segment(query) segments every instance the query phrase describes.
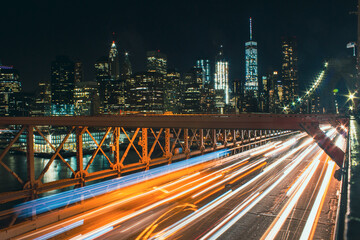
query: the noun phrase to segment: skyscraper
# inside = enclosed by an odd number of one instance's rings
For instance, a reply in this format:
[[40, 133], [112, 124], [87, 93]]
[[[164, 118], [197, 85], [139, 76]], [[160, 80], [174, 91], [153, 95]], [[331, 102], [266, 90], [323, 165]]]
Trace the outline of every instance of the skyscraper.
[[206, 84], [210, 84], [211, 82], [211, 76], [210, 61], [207, 59], [198, 59], [196, 63], [196, 68], [198, 68], [202, 69], [202, 75], [203, 87]]
[[[224, 102], [222, 103], [229, 104], [229, 75], [228, 62], [225, 58], [223, 52], [223, 47], [221, 44], [220, 49], [215, 61], [215, 65], [214, 84], [215, 90], [222, 90], [217, 92], [224, 96]], [[216, 98], [218, 99], [217, 104], [216, 102], [217, 107], [221, 107], [220, 98]]]
[[115, 42], [116, 41], [113, 41], [111, 47], [109, 54], [109, 67], [110, 75], [113, 80], [118, 80], [120, 76], [120, 65], [119, 56]]
[[128, 86], [129, 90], [126, 94], [127, 98], [125, 99], [127, 107], [127, 110], [145, 112], [159, 113], [163, 113], [164, 107], [164, 87], [163, 87], [165, 80], [163, 75], [157, 72], [141, 72], [133, 75], [131, 78], [135, 78], [131, 82], [135, 83]]
[[45, 81], [44, 81], [39, 82], [39, 83], [35, 93], [35, 102], [34, 107], [32, 111], [32, 115], [37, 116], [48, 116], [50, 115], [51, 105], [51, 88], [50, 83]]
[[148, 51], [147, 54], [147, 71], [150, 72], [156, 72], [161, 74], [166, 75], [167, 71], [167, 56], [163, 53], [160, 52], [160, 50], [156, 51]]
[[51, 115], [74, 115], [74, 97], [73, 99], [74, 91], [74, 63], [66, 56], [57, 56], [55, 61], [52, 62], [51, 67], [51, 95], [52, 93], [51, 100], [52, 103], [51, 108]]
[[297, 63], [298, 59], [297, 54], [297, 43], [295, 37], [282, 37], [282, 71], [281, 73], [283, 86], [284, 96], [284, 100], [283, 105], [287, 105], [291, 102], [295, 101], [299, 97], [298, 86], [299, 88], [298, 79], [298, 74]]
[[201, 102], [202, 80], [202, 69], [200, 68], [194, 68], [189, 71], [185, 73], [183, 78], [184, 86], [183, 103], [183, 107], [182, 112], [191, 114], [192, 113], [200, 113], [201, 109]]
[[256, 98], [258, 95], [258, 57], [257, 46], [257, 42], [253, 41], [252, 26], [252, 18], [250, 18], [250, 39], [249, 41], [245, 43], [245, 78], [244, 91], [245, 95], [249, 93], [249, 92], [253, 92], [253, 94]]
[[183, 91], [182, 87], [183, 85], [181, 76], [179, 71], [175, 69], [169, 69], [166, 76], [166, 81], [164, 87], [164, 111], [170, 111], [174, 113], [179, 113], [182, 104], [181, 97], [184, 91]]
[[99, 86], [98, 92], [99, 90], [100, 106], [100, 111], [101, 113], [108, 112], [109, 110], [109, 101], [111, 94], [111, 82], [112, 82], [110, 74], [110, 65], [106, 56], [101, 58], [99, 58], [95, 64], [95, 68], [96, 80]]
[[83, 71], [82, 62], [76, 61], [78, 62], [75, 62], [74, 76], [75, 82], [76, 83], [82, 82], [84, 77]]
[[98, 86], [97, 82], [79, 82], [75, 84], [74, 95], [74, 100], [75, 104], [74, 109], [75, 115], [96, 115], [99, 111], [99, 103]]
[[9, 106], [11, 94], [18, 93], [21, 91], [21, 84], [19, 80], [19, 75], [18, 71], [11, 66], [1, 66], [0, 64], [0, 116], [9, 116]]
[[123, 80], [125, 80], [129, 78], [132, 73], [132, 68], [131, 63], [129, 59], [129, 53], [127, 52], [125, 52], [124, 57], [124, 61], [122, 67], [121, 76]]

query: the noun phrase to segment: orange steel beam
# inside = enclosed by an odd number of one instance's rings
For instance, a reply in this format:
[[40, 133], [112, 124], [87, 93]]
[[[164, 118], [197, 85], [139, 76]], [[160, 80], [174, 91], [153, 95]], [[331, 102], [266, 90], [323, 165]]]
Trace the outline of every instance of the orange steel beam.
[[112, 127], [139, 128], [188, 128], [199, 129], [203, 128], [210, 129], [237, 129], [258, 130], [262, 129], [267, 130], [271, 129], [276, 130], [302, 130], [300, 124], [306, 122], [329, 123], [330, 120], [337, 120], [343, 117], [336, 115], [313, 115], [291, 114], [249, 114], [227, 115], [213, 115], [198, 114], [194, 115], [112, 115], [96, 116], [42, 117], [0, 117], [0, 126], [15, 125], [32, 125], [41, 126], [45, 125], [58, 126], [76, 126], [99, 127]]

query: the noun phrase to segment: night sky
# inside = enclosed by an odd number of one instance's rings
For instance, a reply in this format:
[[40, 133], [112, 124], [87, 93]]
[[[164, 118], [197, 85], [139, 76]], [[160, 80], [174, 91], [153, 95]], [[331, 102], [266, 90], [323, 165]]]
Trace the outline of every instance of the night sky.
[[107, 56], [112, 39], [112, 32], [115, 32], [119, 51], [129, 50], [134, 71], [144, 71], [146, 51], [158, 49], [167, 54], [169, 67], [177, 67], [181, 72], [190, 69], [198, 58], [208, 57], [213, 60], [220, 44], [224, 44], [224, 52], [230, 63], [230, 79], [244, 79], [244, 44], [249, 38], [249, 17], [253, 18], [254, 40], [258, 42], [259, 60], [259, 76], [265, 74], [268, 69], [280, 70], [281, 54], [281, 36], [296, 36], [298, 40], [299, 67], [300, 85], [304, 87], [320, 69], [324, 59], [332, 57], [342, 57], [350, 55], [352, 50], [346, 48], [346, 43], [356, 40], [356, 16], [348, 13], [356, 10], [357, 0], [320, 0], [306, 1], [302, 0], [290, 1], [270, 0], [258, 1], [230, 1], [224, 0], [210, 1], [135, 1], [44, 1], [13, 1], [1, 2], [0, 59], [3, 65], [12, 65], [19, 70], [24, 91], [33, 91], [39, 81], [50, 80], [50, 65], [57, 55], [68, 55], [74, 60], [83, 61], [86, 81], [94, 80], [94, 63], [100, 56]]

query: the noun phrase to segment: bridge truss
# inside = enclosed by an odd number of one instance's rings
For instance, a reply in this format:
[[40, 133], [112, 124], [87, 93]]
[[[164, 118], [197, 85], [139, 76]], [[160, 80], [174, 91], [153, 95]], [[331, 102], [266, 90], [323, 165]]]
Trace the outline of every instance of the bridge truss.
[[[256, 145], [261, 145], [280, 135], [289, 134], [295, 131], [304, 130], [311, 135], [338, 165], [342, 166], [344, 155], [341, 149], [337, 148], [332, 142], [319, 128], [320, 124], [329, 123], [337, 127], [338, 131], [345, 134], [344, 127], [348, 124], [348, 120], [335, 115], [282, 115], [260, 114], [242, 114], [238, 115], [135, 115], [113, 116], [77, 117], [6, 117], [0, 118], [0, 126], [5, 127], [14, 126], [19, 130], [15, 136], [0, 155], [0, 163], [12, 177], [16, 179], [19, 184], [19, 190], [4, 193], [0, 193], [0, 203], [23, 199], [27, 200], [37, 198], [39, 194], [58, 189], [74, 186], [83, 186], [88, 182], [106, 178], [120, 176], [125, 173], [146, 170], [155, 165], [170, 164], [171, 162], [223, 148], [231, 148], [235, 151], [242, 151]], [[5, 156], [9, 152], [20, 137], [26, 135], [27, 178], [23, 179], [20, 175], [3, 161]], [[35, 169], [34, 133], [42, 137], [51, 148], [53, 152], [42, 169]], [[48, 182], [44, 181], [44, 177], [56, 160], [65, 166], [69, 174], [61, 179]], [[67, 134], [61, 139], [61, 143], [56, 145], [47, 139], [42, 130], [43, 126], [61, 127], [67, 130]], [[76, 137], [76, 165], [71, 165], [63, 156], [63, 148], [72, 134]], [[83, 137], [85, 133], [90, 137], [97, 147], [92, 151], [90, 159], [84, 160], [84, 154]], [[106, 169], [91, 171], [98, 155], [103, 155], [108, 163]], [[96, 140], [92, 133], [94, 129], [101, 129], [103, 135], [100, 141]], [[110, 137], [110, 151], [104, 148], [104, 141]], [[129, 161], [129, 151], [138, 157], [138, 161]], [[125, 138], [124, 143], [119, 142], [121, 135]]]

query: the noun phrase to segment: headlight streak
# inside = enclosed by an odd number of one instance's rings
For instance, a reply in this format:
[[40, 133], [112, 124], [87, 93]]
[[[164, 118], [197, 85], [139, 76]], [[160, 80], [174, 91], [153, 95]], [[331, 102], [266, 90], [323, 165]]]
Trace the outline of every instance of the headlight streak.
[[230, 152], [226, 149], [178, 162], [141, 172], [136, 173], [115, 179], [110, 180], [76, 189], [60, 193], [34, 200], [18, 205], [15, 209], [15, 211], [20, 212], [19, 217], [23, 218], [26, 217], [30, 217], [34, 210], [38, 214], [53, 210], [71, 204], [110, 192], [138, 183], [164, 175], [176, 171], [218, 158], [219, 157], [224, 156]]
[[[80, 221], [75, 222], [66, 226], [60, 228], [36, 238], [33, 239], [36, 240], [45, 240], [50, 238], [55, 237], [55, 236], [70, 230], [80, 226], [84, 224], [84, 220], [80, 220]], [[28, 237], [30, 237], [34, 235], [38, 235], [39, 233], [40, 232], [36, 232], [32, 234], [27, 236]], [[16, 238], [19, 239], [23, 239], [21, 238]], [[44, 230], [45, 231], [48, 229]]]
[[168, 237], [172, 235], [182, 228], [184, 227], [204, 214], [213, 209], [222, 203], [229, 198], [231, 191], [232, 190], [230, 190], [215, 199], [202, 207], [193, 213], [184, 218], [172, 225], [166, 228], [151, 238], [149, 239], [159, 239], [157, 238], [163, 239]]
[[[117, 206], [131, 201], [143, 196], [154, 193], [155, 192], [159, 190], [155, 189], [150, 191], [149, 191], [132, 197], [118, 201], [115, 202], [105, 206], [89, 212], [80, 216], [65, 222], [57, 224], [45, 229], [40, 231], [46, 231], [51, 229], [56, 228], [62, 225], [64, 225], [70, 222], [75, 221], [81, 218], [85, 218], [92, 215], [107, 209], [112, 208]], [[199, 172], [193, 174], [186, 177], [180, 178], [180, 179], [165, 185], [161, 186], [162, 187], [172, 185], [183, 181], [200, 174]], [[26, 234], [24, 237], [18, 238], [21, 239], [27, 238], [39, 233], [39, 231], [38, 231], [32, 234]]]
[[250, 165], [235, 172], [225, 178], [221, 181], [199, 192], [192, 196], [192, 198], [196, 198], [197, 197], [205, 192], [209, 191], [209, 190], [214, 188], [233, 178], [246, 171], [252, 168], [258, 164], [266, 160], [266, 158], [264, 158], [260, 160], [255, 162]]
[[[132, 213], [121, 218], [111, 222], [91, 232], [103, 231], [102, 230], [107, 228], [112, 227], [121, 223], [125, 221], [141, 214], [161, 205], [171, 201], [180, 197], [188, 193], [193, 191], [202, 186], [222, 176], [220, 175], [219, 175], [212, 178], [185, 191], [179, 193], [173, 196], [152, 204], [135, 212]], [[78, 239], [84, 239], [80, 235]]]
[[313, 205], [309, 215], [302, 233], [300, 237], [300, 240], [306, 240], [310, 238], [310, 235], [313, 235], [315, 231], [317, 223], [317, 220], [319, 217], [326, 194], [335, 168], [335, 163], [332, 161], [328, 161], [327, 164], [328, 164], [327, 169], [320, 188]]
[[[293, 191], [298, 188], [298, 185], [302, 182], [305, 177], [305, 176], [303, 173], [288, 190], [287, 189], [286, 196], [288, 196], [288, 197], [292, 195]], [[318, 154], [315, 158], [315, 160], [319, 160], [323, 152], [323, 151], [320, 150]], [[313, 150], [313, 146], [315, 148], [317, 145], [314, 144], [311, 148], [312, 148], [310, 152]], [[307, 171], [306, 169], [305, 171]]]
[[267, 172], [274, 168], [278, 165], [283, 161], [300, 150], [302, 148], [303, 148], [313, 142], [313, 139], [311, 138], [307, 140], [307, 141], [296, 148], [292, 150], [284, 156], [279, 159], [274, 163], [272, 163], [268, 168], [267, 166], [264, 170], [264, 172]]
[[290, 139], [278, 146], [276, 146], [276, 149], [264, 155], [266, 157], [270, 157], [268, 156], [274, 155], [283, 150], [297, 143], [299, 139], [303, 138], [304, 137], [308, 135], [305, 133], [301, 133], [296, 136]]
[[[237, 206], [238, 211], [233, 211], [229, 216], [224, 219], [216, 226], [209, 232], [201, 238], [201, 240], [210, 239], [216, 239], [220, 237], [224, 233], [240, 219], [259, 202], [279, 184], [283, 181], [286, 176], [299, 165], [302, 160], [301, 158], [297, 158], [288, 165], [287, 170], [289, 171], [284, 171], [279, 179], [264, 191], [255, 199], [251, 203], [247, 205], [248, 204], [243, 203]], [[263, 172], [258, 175], [250, 181], [248, 183], [255, 181], [261, 176], [267, 172]], [[240, 188], [233, 191], [233, 193], [237, 192]]]
[[102, 228], [101, 231], [93, 231], [83, 235], [80, 235], [70, 239], [71, 240], [79, 240], [77, 239], [91, 240], [101, 236], [110, 231], [114, 229], [113, 228], [112, 226], [110, 227]]
[[[314, 174], [316, 170], [320, 163], [320, 159], [313, 160], [309, 167], [302, 175], [304, 177], [300, 178], [304, 181], [301, 181], [300, 186], [296, 189], [296, 193], [290, 198], [288, 202], [273, 222], [270, 227], [269, 226], [270, 232], [269, 230], [265, 233], [261, 239], [270, 240], [275, 239], [276, 236], [280, 230], [287, 219], [289, 215], [300, 198], [307, 186]], [[321, 150], [319, 157], [323, 154]]]
[[271, 146], [265, 147], [255, 152], [250, 153], [250, 156], [259, 155], [257, 154], [263, 153], [275, 147], [281, 143], [281, 141], [277, 141], [279, 142], [276, 142], [269, 145]]
[[[151, 194], [162, 189], [166, 188], [181, 182], [189, 179], [200, 174], [200, 172], [196, 172], [188, 176], [183, 177], [177, 180], [161, 186], [157, 187], [152, 190], [132, 197], [118, 201], [97, 209], [65, 222], [57, 224], [43, 230], [44, 231], [48, 231], [48, 230], [56, 228], [69, 222], [72, 222], [81, 218], [85, 218], [91, 215], [95, 214], [104, 210], [112, 208], [125, 203], [129, 202], [138, 198], [146, 195]], [[235, 166], [236, 165], [243, 165], [241, 164], [245, 162], [251, 157], [248, 157], [238, 162], [220, 170], [219, 172], [222, 170], [230, 168]], [[226, 162], [230, 162], [236, 157], [243, 156], [245, 152], [229, 157], [225, 159], [229, 160]], [[37, 234], [39, 234], [39, 230], [31, 235], [27, 234], [23, 237], [21, 239]], [[217, 173], [213, 173], [214, 176]]]

